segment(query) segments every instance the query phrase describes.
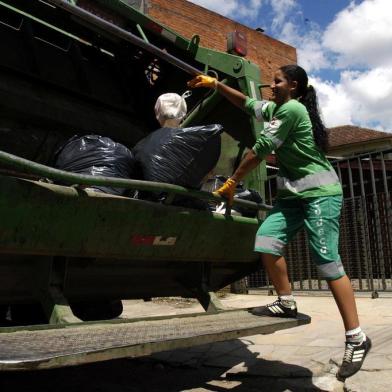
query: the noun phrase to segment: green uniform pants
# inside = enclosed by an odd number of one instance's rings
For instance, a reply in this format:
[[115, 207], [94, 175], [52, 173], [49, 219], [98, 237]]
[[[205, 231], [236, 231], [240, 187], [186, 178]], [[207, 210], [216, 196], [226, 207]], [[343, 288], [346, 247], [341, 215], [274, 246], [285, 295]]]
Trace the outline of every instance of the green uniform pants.
[[317, 265], [321, 277], [328, 280], [334, 280], [346, 275], [338, 252], [339, 236], [339, 221], [342, 202], [342, 195], [318, 197], [299, 199], [279, 199], [274, 207], [269, 213], [257, 232], [255, 243], [255, 251], [265, 253], [283, 256], [284, 248], [297, 232], [304, 227], [307, 232], [310, 244], [311, 253]]

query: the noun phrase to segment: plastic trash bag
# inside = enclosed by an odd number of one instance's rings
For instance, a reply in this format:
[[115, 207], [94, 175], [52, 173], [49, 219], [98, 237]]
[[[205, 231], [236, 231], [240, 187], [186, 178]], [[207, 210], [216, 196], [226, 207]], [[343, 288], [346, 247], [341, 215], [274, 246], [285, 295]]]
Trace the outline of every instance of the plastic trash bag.
[[[250, 201], [258, 203], [263, 203], [263, 200], [260, 194], [256, 191], [252, 189], [244, 189], [243, 191], [234, 195], [234, 198]], [[236, 210], [243, 216], [248, 217], [253, 217], [253, 218], [257, 216], [257, 210], [240, 206], [235, 206]]]
[[[156, 117], [161, 126], [168, 126], [177, 127], [180, 123], [182, 119], [186, 116], [187, 110], [187, 105], [185, 99], [188, 95], [181, 96], [175, 93], [166, 93], [159, 96], [156, 102], [154, 109]], [[166, 125], [171, 123], [173, 125]]]
[[[263, 203], [263, 200], [260, 194], [256, 191], [252, 189], [248, 189], [244, 188], [243, 182], [239, 182], [236, 187], [234, 198], [250, 201], [258, 203]], [[225, 182], [229, 178], [221, 175], [216, 175], [211, 179], [203, 185], [202, 190], [212, 192], [220, 188]], [[257, 216], [257, 211], [254, 209], [244, 207], [236, 205], [231, 210], [231, 215], [235, 215], [249, 217], [253, 218]], [[217, 205], [210, 203], [210, 208], [212, 208], [213, 212], [221, 214], [225, 214], [225, 203], [221, 203]]]
[[160, 128], [143, 139], [134, 147], [133, 152], [143, 180], [158, 182], [170, 183], [193, 189], [200, 189], [204, 178], [216, 165], [220, 155], [222, 126], [218, 124], [209, 125], [184, 128]]
[[[96, 135], [76, 136], [73, 137], [55, 153], [55, 160], [54, 167], [66, 171], [82, 174], [97, 176], [124, 178], [132, 178], [135, 170], [135, 161], [132, 153], [128, 148], [121, 144], [114, 141], [107, 137]], [[88, 186], [88, 187], [100, 192], [118, 195], [125, 195], [130, 192], [126, 189], [101, 186]]]

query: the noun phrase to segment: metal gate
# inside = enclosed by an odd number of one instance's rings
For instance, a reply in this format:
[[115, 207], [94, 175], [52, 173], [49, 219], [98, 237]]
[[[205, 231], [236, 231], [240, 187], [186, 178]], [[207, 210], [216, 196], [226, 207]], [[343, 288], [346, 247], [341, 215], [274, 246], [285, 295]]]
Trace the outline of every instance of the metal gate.
[[[392, 179], [392, 150], [372, 152], [350, 158], [337, 160], [332, 163], [339, 177], [343, 187], [344, 199], [341, 218], [339, 251], [346, 271], [351, 280], [355, 290], [372, 292], [374, 296], [380, 291], [392, 291], [392, 210], [391, 201]], [[326, 282], [319, 277], [314, 263], [312, 262], [306, 233], [302, 229], [287, 247], [286, 254], [290, 281], [294, 290], [328, 290]], [[248, 284], [249, 288], [271, 289], [264, 270], [248, 276]], [[273, 203], [276, 192], [276, 175], [269, 178], [267, 186], [267, 204]]]

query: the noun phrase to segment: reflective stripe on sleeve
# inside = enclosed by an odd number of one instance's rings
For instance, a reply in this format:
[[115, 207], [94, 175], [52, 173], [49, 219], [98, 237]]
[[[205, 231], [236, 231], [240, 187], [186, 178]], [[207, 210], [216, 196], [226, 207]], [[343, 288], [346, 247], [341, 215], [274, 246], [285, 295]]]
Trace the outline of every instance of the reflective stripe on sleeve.
[[273, 237], [263, 236], [256, 236], [255, 243], [255, 248], [262, 248], [267, 249], [278, 252], [282, 252], [282, 251], [286, 244], [282, 241], [278, 239]]
[[340, 261], [335, 261], [323, 264], [317, 264], [317, 267], [321, 277], [327, 279], [335, 279], [338, 277], [344, 276], [345, 275], [345, 271], [341, 261], [339, 260]]
[[310, 174], [300, 179], [292, 181], [284, 177], [277, 177], [277, 188], [280, 190], [288, 190], [297, 193], [305, 190], [322, 186], [335, 184], [339, 182], [339, 179], [335, 171], [333, 169], [329, 171], [325, 171], [317, 173]]
[[255, 116], [257, 120], [262, 121], [264, 121], [263, 111], [269, 103], [269, 101], [263, 100], [261, 101], [256, 101], [253, 107], [254, 113]]

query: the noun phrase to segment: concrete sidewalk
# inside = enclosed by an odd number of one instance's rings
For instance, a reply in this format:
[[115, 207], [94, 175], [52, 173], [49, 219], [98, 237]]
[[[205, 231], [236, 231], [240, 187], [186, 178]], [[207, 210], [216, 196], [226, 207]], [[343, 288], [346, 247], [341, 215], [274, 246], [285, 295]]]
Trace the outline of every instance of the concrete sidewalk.
[[[221, 369], [223, 378], [211, 382], [211, 390], [206, 387], [187, 390], [192, 391], [216, 391], [218, 386], [220, 391], [235, 389], [237, 384], [245, 378], [264, 388], [248, 390], [289, 391], [342, 391], [381, 392], [392, 391], [392, 298], [383, 298], [373, 299], [365, 297], [356, 298], [362, 327], [373, 340], [373, 349], [367, 358], [361, 371], [344, 383], [337, 381], [335, 375], [343, 355], [344, 345], [344, 331], [342, 322], [333, 298], [320, 296], [299, 296], [297, 300], [300, 312], [310, 315], [312, 319], [312, 324], [277, 332], [271, 335], [258, 335], [225, 342], [156, 354], [148, 359], [171, 367], [210, 368]], [[146, 315], [175, 314], [202, 311], [202, 307], [193, 301], [173, 300], [143, 303], [130, 301], [125, 303], [124, 315], [133, 317]], [[244, 308], [268, 303], [275, 298], [263, 295], [238, 295], [228, 294], [222, 301], [227, 307]]]

